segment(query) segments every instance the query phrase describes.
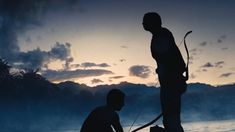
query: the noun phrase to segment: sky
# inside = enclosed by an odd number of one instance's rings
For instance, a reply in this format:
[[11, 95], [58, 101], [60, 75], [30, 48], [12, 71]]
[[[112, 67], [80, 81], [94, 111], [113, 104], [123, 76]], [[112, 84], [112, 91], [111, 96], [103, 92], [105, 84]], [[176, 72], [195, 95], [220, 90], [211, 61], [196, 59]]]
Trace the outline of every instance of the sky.
[[234, 26], [235, 20], [235, 1], [231, 0], [216, 1], [212, 0], [149, 0], [49, 0], [45, 1], [39, 0], [0, 0], [0, 57], [7, 60], [10, 64], [17, 68], [32, 69], [40, 68], [40, 73], [49, 80], [54, 82], [69, 81], [73, 81], [91, 86], [107, 84], [116, 84], [125, 81], [133, 83], [144, 84], [154, 86], [159, 85], [157, 77], [155, 73], [156, 64], [155, 60], [151, 58], [150, 48], [151, 34], [143, 30], [142, 23], [143, 15], [148, 12], [158, 12], [162, 18], [163, 26], [169, 29], [173, 33], [176, 43], [186, 61], [186, 53], [183, 45], [180, 44], [186, 32], [193, 31], [186, 39], [190, 54], [190, 63], [189, 68], [190, 76], [189, 83], [199, 82], [214, 85], [220, 85], [234, 83], [235, 75], [235, 63], [234, 59], [235, 41], [235, 30]]

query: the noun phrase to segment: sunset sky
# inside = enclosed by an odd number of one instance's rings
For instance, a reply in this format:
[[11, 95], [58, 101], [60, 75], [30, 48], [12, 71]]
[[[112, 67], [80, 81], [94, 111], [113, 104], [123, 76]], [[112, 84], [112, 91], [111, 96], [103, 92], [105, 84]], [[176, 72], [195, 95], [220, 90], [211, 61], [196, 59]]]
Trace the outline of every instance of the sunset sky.
[[[51, 81], [56, 82], [70, 80], [92, 86], [104, 84], [116, 84], [125, 81], [133, 83], [138, 83], [150, 85], [158, 85], [157, 77], [155, 72], [156, 65], [150, 54], [150, 46], [151, 34], [143, 30], [142, 25], [142, 21], [143, 15], [147, 12], [157, 12], [162, 16], [163, 26], [168, 28], [173, 33], [177, 45], [179, 45], [186, 32], [192, 30], [193, 32], [187, 38], [187, 44], [190, 51], [190, 78], [188, 82], [198, 82], [216, 85], [234, 83], [235, 75], [235, 63], [234, 59], [235, 43], [235, 1], [231, 0], [216, 1], [212, 0], [177, 0], [173, 1], [167, 0], [82, 0], [78, 1], [74, 0], [48, 0], [46, 3], [39, 0], [27, 0], [6, 2], [6, 0], [0, 0], [0, 57], [6, 59], [11, 64], [21, 68], [41, 68], [41, 74]], [[183, 44], [179, 47], [185, 60], [186, 60], [186, 53]]]

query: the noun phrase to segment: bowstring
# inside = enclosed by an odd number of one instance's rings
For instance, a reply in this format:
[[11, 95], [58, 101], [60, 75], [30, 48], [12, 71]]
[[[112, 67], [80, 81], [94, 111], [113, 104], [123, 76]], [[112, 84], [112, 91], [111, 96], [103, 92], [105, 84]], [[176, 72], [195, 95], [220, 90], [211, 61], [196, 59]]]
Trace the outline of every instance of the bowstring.
[[135, 119], [131, 125], [128, 131], [129, 132], [130, 132], [133, 126], [139, 117], [143, 110], [143, 106], [142, 108], [138, 113]]

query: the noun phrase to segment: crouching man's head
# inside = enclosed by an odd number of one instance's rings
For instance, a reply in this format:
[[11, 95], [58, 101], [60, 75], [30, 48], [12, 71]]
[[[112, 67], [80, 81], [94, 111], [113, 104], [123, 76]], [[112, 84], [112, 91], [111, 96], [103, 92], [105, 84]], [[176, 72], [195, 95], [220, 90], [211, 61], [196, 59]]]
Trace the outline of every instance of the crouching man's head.
[[111, 90], [110, 90], [106, 98], [106, 102], [107, 106], [116, 111], [120, 111], [125, 104], [125, 95], [121, 90], [117, 89], [113, 89]]

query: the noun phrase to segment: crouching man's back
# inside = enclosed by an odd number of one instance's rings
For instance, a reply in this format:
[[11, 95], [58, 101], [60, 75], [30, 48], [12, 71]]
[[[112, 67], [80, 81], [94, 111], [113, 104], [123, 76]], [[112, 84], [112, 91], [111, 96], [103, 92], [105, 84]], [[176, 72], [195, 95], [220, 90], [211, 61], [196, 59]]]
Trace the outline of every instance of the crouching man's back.
[[83, 124], [80, 132], [113, 132], [113, 130], [114, 128], [115, 132], [123, 132], [123, 129], [120, 123], [119, 116], [117, 112], [115, 111], [120, 111], [121, 109], [124, 105], [124, 100], [125, 94], [121, 91], [117, 89], [113, 89], [108, 93], [106, 102], [107, 102], [105, 106], [101, 106], [94, 109], [89, 115], [86, 119]]

